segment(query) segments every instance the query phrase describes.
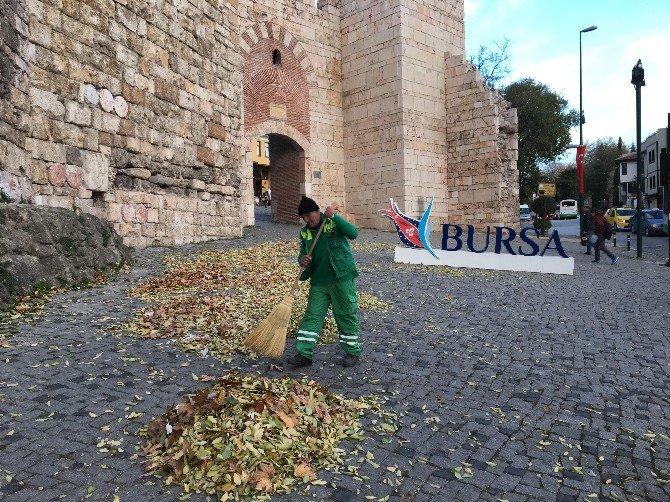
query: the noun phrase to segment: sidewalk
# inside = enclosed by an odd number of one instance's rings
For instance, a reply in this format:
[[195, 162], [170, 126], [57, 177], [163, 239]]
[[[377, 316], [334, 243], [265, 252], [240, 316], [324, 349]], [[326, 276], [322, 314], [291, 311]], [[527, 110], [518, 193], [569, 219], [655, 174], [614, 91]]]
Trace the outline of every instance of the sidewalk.
[[[618, 265], [593, 264], [576, 242], [565, 240], [566, 253], [575, 257], [575, 276], [534, 275], [468, 270], [453, 274], [392, 264], [392, 246], [364, 246], [354, 251], [361, 270], [358, 288], [393, 304], [391, 312], [360, 311], [363, 357], [359, 367], [345, 371], [336, 364], [340, 354], [337, 345], [318, 345], [314, 364], [302, 373], [347, 397], [376, 394], [387, 397], [386, 407], [398, 414], [400, 428], [389, 444], [372, 435], [351, 447], [372, 452], [377, 466], [364, 462], [358, 479], [319, 471], [328, 484], [272, 500], [385, 500], [447, 501], [510, 500], [670, 500], [670, 320], [667, 289], [670, 269], [648, 260], [638, 261], [624, 253]], [[138, 250], [131, 273], [103, 286], [53, 296], [42, 315], [30, 323], [19, 319], [8, 329], [10, 348], [0, 348], [0, 499], [9, 501], [76, 500], [178, 501], [182, 491], [155, 477], [143, 477], [139, 461], [131, 458], [139, 441], [135, 431], [187, 393], [203, 386], [190, 375], [217, 375], [233, 367], [267, 376], [301, 375], [272, 370], [264, 359], [226, 363], [182, 352], [166, 340], [137, 340], [109, 330], [143, 304], [126, 294], [127, 288], [160, 271], [163, 256], [200, 250], [250, 246], [271, 240], [296, 240], [298, 226], [272, 225], [263, 219], [241, 239], [175, 248]], [[359, 243], [395, 243], [395, 234], [362, 230]]]

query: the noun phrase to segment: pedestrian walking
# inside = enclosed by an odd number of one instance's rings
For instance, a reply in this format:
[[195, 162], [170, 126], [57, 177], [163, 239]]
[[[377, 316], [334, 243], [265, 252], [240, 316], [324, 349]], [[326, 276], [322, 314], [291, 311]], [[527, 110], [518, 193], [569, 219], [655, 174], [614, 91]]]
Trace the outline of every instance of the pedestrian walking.
[[604, 207], [600, 210], [596, 211], [592, 218], [590, 225], [590, 232], [597, 237], [595, 245], [595, 258], [592, 263], [599, 263], [601, 250], [611, 259], [612, 266], [618, 262], [619, 258], [611, 253], [606, 247], [605, 242], [606, 239], [611, 237], [612, 233], [611, 225], [605, 220], [604, 211], [608, 208]]
[[[358, 229], [330, 206], [321, 212], [316, 202], [310, 198], [303, 196], [299, 203], [298, 214], [306, 224], [300, 231], [300, 250], [298, 260], [301, 266], [306, 267], [300, 279], [304, 280], [311, 279], [307, 309], [298, 330], [295, 343], [297, 354], [288, 360], [288, 364], [294, 369], [311, 365], [314, 347], [320, 335], [328, 308], [331, 305], [339, 334], [339, 344], [346, 354], [341, 361], [343, 367], [352, 367], [358, 363], [361, 350], [359, 342], [358, 298], [355, 283], [358, 272], [354, 258], [348, 241], [357, 238]], [[325, 226], [310, 256], [308, 251], [321, 225]]]
[[591, 248], [593, 247], [592, 240], [591, 223], [593, 218], [593, 214], [591, 213], [589, 204], [584, 204], [583, 209], [584, 212], [583, 217], [582, 233], [586, 234], [587, 239], [586, 241], [587, 251], [583, 254], [587, 255], [591, 255]]

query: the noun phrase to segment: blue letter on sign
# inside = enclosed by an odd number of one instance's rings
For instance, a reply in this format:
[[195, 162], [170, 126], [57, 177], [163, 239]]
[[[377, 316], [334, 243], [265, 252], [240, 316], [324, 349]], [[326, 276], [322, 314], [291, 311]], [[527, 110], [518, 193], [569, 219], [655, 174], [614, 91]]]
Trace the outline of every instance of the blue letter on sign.
[[539, 230], [532, 227], [528, 227], [521, 230], [520, 235], [521, 240], [526, 243], [530, 246], [532, 250], [530, 253], [525, 253], [519, 245], [519, 254], [523, 256], [536, 256], [539, 251], [539, 246], [536, 242], [526, 236], [528, 232], [534, 232], [536, 237], [539, 238], [540, 234]]
[[[462, 241], [460, 238], [463, 231], [461, 227], [457, 225], [449, 224], [443, 224], [442, 250], [449, 251], [459, 251], [462, 247]], [[455, 240], [457, 244], [454, 249], [449, 249], [448, 244], [449, 239]], [[456, 231], [454, 236], [449, 236], [449, 227], [455, 227]]]
[[[568, 258], [568, 257], [564, 251], [557, 231], [554, 231], [539, 256], [544, 256], [545, 252], [549, 249], [556, 249], [561, 257]], [[556, 247], [550, 247], [551, 241], [555, 241]]]
[[[495, 253], [500, 254], [502, 245], [503, 243], [508, 253], [512, 255], [515, 255], [510, 243], [516, 236], [516, 232], [513, 228], [507, 227], [496, 227], [496, 234]], [[509, 230], [509, 236], [507, 239], [503, 239], [503, 230]]]
[[476, 250], [474, 247], [474, 238], [475, 228], [471, 225], [467, 225], [468, 232], [467, 241], [467, 246], [470, 251], [476, 253], [481, 253], [485, 252], [488, 248], [489, 244], [490, 232], [490, 227], [487, 226], [486, 235], [486, 244], [482, 250]]

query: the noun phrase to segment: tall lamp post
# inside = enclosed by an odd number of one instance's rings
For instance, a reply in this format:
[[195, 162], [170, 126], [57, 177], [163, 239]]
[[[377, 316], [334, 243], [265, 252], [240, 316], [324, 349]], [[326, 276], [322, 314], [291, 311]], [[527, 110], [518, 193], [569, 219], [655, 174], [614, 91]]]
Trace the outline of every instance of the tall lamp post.
[[637, 257], [642, 259], [642, 212], [641, 214], [643, 196], [642, 192], [644, 188], [645, 180], [641, 155], [641, 87], [645, 85], [644, 70], [640, 59], [632, 69], [632, 76], [631, 83], [635, 86], [636, 94], [636, 140], [637, 162], [637, 199], [636, 218], [637, 240]]
[[[585, 121], [584, 117], [582, 101], [582, 34], [596, 30], [597, 26], [594, 25], [580, 30], [579, 43], [579, 101], [580, 105], [579, 122], [579, 144], [583, 146], [583, 125]], [[579, 195], [578, 206], [580, 229], [581, 233], [583, 226], [583, 189], [580, 189]], [[580, 179], [580, 181], [580, 187], [584, 186]]]

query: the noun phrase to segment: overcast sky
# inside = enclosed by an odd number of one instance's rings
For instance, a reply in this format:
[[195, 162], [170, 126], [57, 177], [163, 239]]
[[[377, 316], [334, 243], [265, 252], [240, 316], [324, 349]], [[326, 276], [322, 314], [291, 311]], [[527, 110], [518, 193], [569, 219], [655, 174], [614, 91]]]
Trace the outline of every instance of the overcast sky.
[[[465, 34], [467, 55], [475, 54], [480, 45], [488, 46], [505, 38], [510, 40], [511, 67], [512, 72], [503, 85], [527, 76], [545, 84], [568, 99], [570, 107], [579, 110], [579, 31], [595, 24], [598, 30], [582, 34], [583, 106], [586, 118], [583, 131], [585, 142], [607, 137], [622, 138], [628, 146], [635, 140], [635, 90], [630, 82], [632, 66], [641, 58], [645, 71], [646, 86], [642, 88], [642, 139], [660, 128], [667, 126], [670, 109], [670, 0], [465, 0]], [[573, 131], [573, 141], [578, 142], [579, 134], [577, 126]]]

